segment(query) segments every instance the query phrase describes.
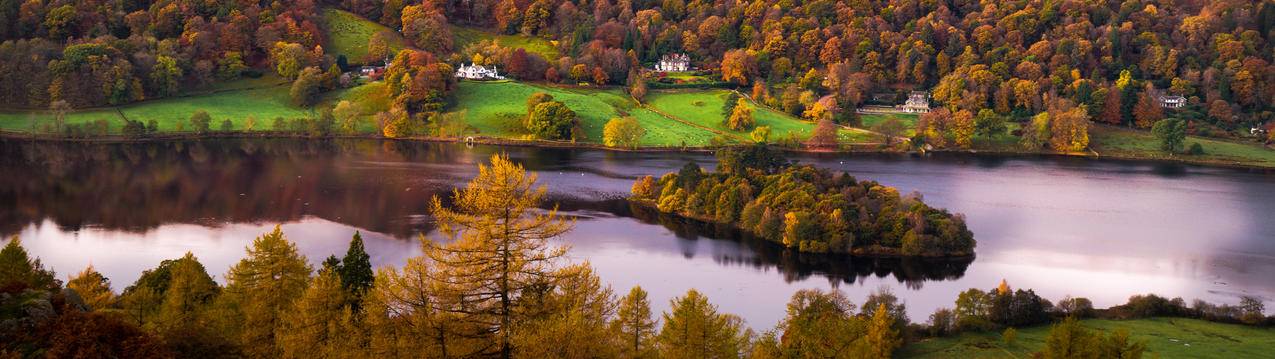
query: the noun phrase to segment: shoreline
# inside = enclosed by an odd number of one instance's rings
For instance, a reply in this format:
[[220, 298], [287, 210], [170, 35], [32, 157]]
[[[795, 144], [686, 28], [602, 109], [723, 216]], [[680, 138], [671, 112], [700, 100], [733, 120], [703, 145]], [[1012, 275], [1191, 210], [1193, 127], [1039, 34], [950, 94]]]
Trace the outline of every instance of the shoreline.
[[[609, 147], [599, 143], [579, 143], [539, 140], [521, 140], [474, 136], [466, 138], [417, 136], [402, 138], [387, 138], [371, 134], [336, 135], [317, 137], [296, 133], [265, 131], [254, 133], [214, 131], [203, 135], [192, 133], [166, 133], [137, 137], [130, 137], [116, 134], [81, 138], [70, 138], [0, 130], [0, 140], [21, 140], [53, 142], [112, 144], [140, 143], [187, 140], [220, 139], [345, 139], [382, 140], [433, 143], [463, 143], [483, 145], [562, 149], [582, 149], [640, 153], [712, 153], [724, 147], [643, 146], [635, 148]], [[939, 149], [927, 151], [901, 151], [880, 149], [873, 146], [856, 146], [852, 144], [849, 148], [830, 149], [779, 147], [784, 153], [815, 155], [863, 154], [926, 156], [931, 154], [974, 157], [987, 156], [1010, 158], [1080, 158], [1126, 162], [1185, 165], [1247, 171], [1254, 173], [1275, 174], [1275, 164], [1268, 166], [1231, 162], [1143, 156], [1103, 155], [1093, 151], [1073, 153], [1014, 151], [967, 149]]]

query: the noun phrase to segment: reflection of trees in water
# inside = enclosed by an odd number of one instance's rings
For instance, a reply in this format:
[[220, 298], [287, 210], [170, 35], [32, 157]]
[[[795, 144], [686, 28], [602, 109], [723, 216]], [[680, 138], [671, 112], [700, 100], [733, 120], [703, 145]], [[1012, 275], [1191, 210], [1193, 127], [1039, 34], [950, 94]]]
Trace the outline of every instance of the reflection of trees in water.
[[29, 224], [49, 219], [67, 231], [92, 226], [115, 230], [144, 231], [166, 223], [192, 223], [212, 226], [230, 222], [287, 222], [310, 216], [403, 237], [427, 230], [428, 222], [411, 220], [412, 215], [425, 213], [432, 195], [449, 190], [456, 180], [453, 171], [404, 171], [400, 169], [352, 168], [354, 162], [426, 162], [443, 165], [462, 162], [464, 147], [454, 146], [407, 145], [396, 141], [290, 140], [222, 140], [150, 142], [125, 144], [75, 144], [0, 139], [0, 195], [0, 233], [14, 233]]
[[[702, 222], [662, 213], [657, 210], [617, 200], [605, 202], [593, 208], [635, 218], [645, 223], [662, 225], [684, 240], [695, 240], [700, 237], [707, 237], [713, 240], [734, 239], [751, 250], [725, 254], [714, 254], [714, 260], [725, 264], [737, 264], [763, 268], [776, 267], [789, 282], [805, 279], [816, 274], [828, 277], [834, 284], [838, 282], [853, 283], [869, 276], [884, 277], [890, 274], [909, 288], [920, 289], [925, 281], [955, 280], [960, 278], [975, 258], [911, 258], [889, 257], [863, 257], [835, 254], [802, 253], [756, 237], [727, 225]], [[686, 255], [693, 256], [693, 246], [683, 247]]]

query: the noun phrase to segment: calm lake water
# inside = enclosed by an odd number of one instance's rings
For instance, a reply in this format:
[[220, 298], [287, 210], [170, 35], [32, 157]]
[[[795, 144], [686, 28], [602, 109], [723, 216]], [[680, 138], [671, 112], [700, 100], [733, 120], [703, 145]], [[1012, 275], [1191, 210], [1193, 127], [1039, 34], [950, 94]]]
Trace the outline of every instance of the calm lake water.
[[924, 321], [935, 308], [952, 306], [957, 293], [971, 287], [992, 288], [1005, 278], [1015, 288], [1031, 288], [1054, 302], [1066, 295], [1089, 297], [1100, 307], [1123, 303], [1131, 294], [1148, 293], [1233, 304], [1244, 294], [1272, 301], [1275, 290], [1275, 175], [1193, 166], [1062, 158], [1005, 159], [1000, 157], [875, 155], [806, 156], [795, 159], [923, 194], [928, 203], [964, 214], [978, 242], [976, 259], [958, 261], [877, 259], [800, 255], [723, 228], [679, 221], [629, 207], [623, 200], [635, 178], [674, 171], [689, 160], [712, 168], [711, 154], [641, 153], [373, 141], [223, 140], [137, 144], [61, 144], [0, 140], [0, 234], [22, 236], [24, 245], [63, 278], [92, 264], [110, 278], [117, 292], [163, 260], [193, 252], [219, 281], [252, 239], [279, 224], [312, 263], [343, 252], [353, 232], [361, 231], [375, 266], [395, 266], [420, 253], [418, 236], [435, 236], [427, 209], [430, 199], [466, 182], [491, 154], [504, 152], [536, 173], [564, 212], [578, 219], [575, 229], [560, 241], [571, 246], [571, 261], [589, 261], [620, 295], [636, 284], [650, 291], [655, 310], [666, 310], [667, 300], [695, 287], [725, 311], [740, 314], [754, 329], [769, 329], [781, 319], [791, 293], [802, 288], [839, 288], [857, 303], [878, 287], [889, 287], [906, 301], [912, 321]]

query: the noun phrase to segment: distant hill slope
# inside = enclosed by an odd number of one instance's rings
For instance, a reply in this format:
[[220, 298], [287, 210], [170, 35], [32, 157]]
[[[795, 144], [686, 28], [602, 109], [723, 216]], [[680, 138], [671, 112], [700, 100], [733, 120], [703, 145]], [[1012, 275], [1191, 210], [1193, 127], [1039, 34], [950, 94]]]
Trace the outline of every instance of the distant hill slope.
[[349, 63], [365, 63], [368, 42], [375, 33], [383, 31], [393, 35], [388, 38], [391, 52], [396, 52], [404, 48], [409, 47], [406, 40], [395, 30], [352, 13], [343, 10], [327, 8], [323, 10], [323, 25], [327, 33], [327, 41], [324, 45], [325, 50], [334, 56], [338, 54], [345, 55]]
[[458, 52], [468, 45], [484, 40], [493, 40], [502, 46], [512, 48], [522, 48], [528, 52], [537, 54], [547, 60], [552, 61], [559, 57], [557, 49], [553, 42], [539, 37], [520, 35], [503, 35], [484, 29], [470, 27], [452, 26], [452, 31], [454, 38], [454, 49]]

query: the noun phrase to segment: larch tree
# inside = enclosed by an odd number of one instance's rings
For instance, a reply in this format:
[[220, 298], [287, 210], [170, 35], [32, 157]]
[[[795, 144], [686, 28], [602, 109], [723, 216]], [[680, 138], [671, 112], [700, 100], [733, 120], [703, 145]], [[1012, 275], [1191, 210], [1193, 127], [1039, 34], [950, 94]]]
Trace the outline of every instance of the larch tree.
[[357, 349], [366, 347], [360, 344], [363, 337], [361, 329], [351, 308], [347, 304], [347, 294], [343, 288], [340, 276], [333, 271], [325, 269], [315, 276], [294, 306], [281, 314], [282, 322], [276, 340], [284, 357], [297, 358], [349, 357], [358, 355]]
[[226, 291], [238, 306], [242, 316], [240, 340], [247, 356], [264, 357], [276, 357], [281, 354], [275, 343], [276, 331], [280, 326], [282, 313], [292, 307], [294, 301], [304, 292], [312, 270], [305, 257], [299, 254], [295, 245], [285, 238], [280, 228], [276, 226], [272, 232], [256, 238], [247, 250], [247, 256], [228, 271]]
[[742, 319], [734, 315], [717, 312], [717, 307], [709, 303], [707, 297], [692, 288], [685, 296], [671, 300], [670, 312], [666, 312], [663, 316], [664, 325], [657, 337], [658, 349], [661, 357], [678, 358], [738, 358], [752, 333], [743, 328]]
[[647, 292], [639, 286], [635, 286], [629, 293], [620, 300], [616, 319], [611, 323], [613, 331], [618, 338], [621, 356], [629, 358], [649, 358], [654, 356], [652, 340], [656, 332], [656, 323], [653, 319]]
[[567, 248], [550, 244], [549, 240], [571, 230], [573, 222], [563, 219], [556, 210], [542, 211], [537, 210], [546, 193], [545, 186], [536, 187], [537, 176], [526, 172], [524, 168], [503, 155], [492, 155], [489, 165], [480, 165], [478, 175], [462, 189], [456, 190], [453, 195], [454, 207], [445, 207], [439, 197], [434, 198], [432, 210], [441, 232], [454, 239], [448, 245], [437, 245], [430, 241], [422, 240], [426, 253], [438, 270], [426, 273], [434, 280], [447, 284], [442, 295], [454, 298], [460, 305], [449, 310], [460, 314], [463, 321], [487, 328], [497, 344], [496, 354], [508, 358], [512, 352], [513, 330], [524, 295], [533, 289], [556, 284], [561, 278], [556, 269], [559, 259], [565, 255]]
[[99, 272], [90, 264], [89, 266], [77, 275], [69, 279], [66, 286], [71, 289], [75, 290], [78, 295], [83, 299], [86, 305], [95, 310], [99, 310], [108, 308], [112, 306], [116, 298], [111, 288], [110, 281]]
[[615, 336], [609, 330], [609, 325], [616, 308], [614, 293], [593, 271], [587, 262], [562, 268], [556, 274], [558, 281], [543, 290], [535, 290], [525, 293], [513, 341], [516, 348], [515, 356], [522, 358], [546, 358], [617, 357], [620, 347]]
[[221, 290], [207, 273], [204, 267], [189, 251], [185, 256], [176, 260], [163, 262], [156, 270], [152, 278], [140, 279], [133, 290], [141, 296], [138, 304], [145, 304], [145, 297], [154, 293], [161, 293], [156, 314], [146, 326], [156, 331], [179, 356], [192, 356], [196, 353], [222, 352], [229, 347], [232, 340], [216, 329], [215, 323], [219, 316], [210, 312], [211, 307]]
[[732, 109], [732, 111], [726, 122], [727, 127], [736, 131], [743, 131], [750, 130], [755, 124], [755, 120], [753, 116], [753, 109], [744, 99], [740, 98]]
[[866, 348], [863, 358], [891, 358], [895, 349], [901, 347], [902, 342], [899, 331], [894, 328], [895, 319], [892, 316], [884, 303], [880, 303], [873, 314], [870, 321], [864, 343]]

